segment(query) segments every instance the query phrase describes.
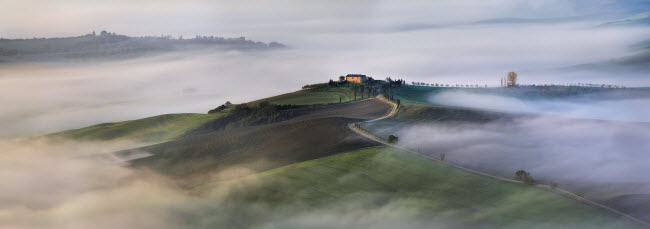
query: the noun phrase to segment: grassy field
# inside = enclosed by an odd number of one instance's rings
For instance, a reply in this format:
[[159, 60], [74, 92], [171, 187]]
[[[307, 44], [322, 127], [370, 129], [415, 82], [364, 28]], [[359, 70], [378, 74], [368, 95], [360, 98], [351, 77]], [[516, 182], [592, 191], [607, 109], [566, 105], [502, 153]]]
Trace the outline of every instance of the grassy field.
[[400, 99], [402, 103], [421, 104], [430, 104], [429, 97], [433, 94], [441, 92], [448, 90], [452, 90], [452, 88], [433, 87], [415, 86], [404, 86], [397, 88], [391, 88], [391, 93], [393, 93], [396, 98]]
[[[465, 142], [459, 147], [450, 147], [453, 142], [435, 143], [435, 131], [446, 130], [452, 136], [464, 128], [466, 135], [472, 131], [480, 131], [483, 125], [493, 125], [530, 118], [536, 118], [535, 114], [514, 114], [467, 108], [446, 106], [433, 104], [427, 100], [431, 95], [446, 90], [457, 90], [472, 91], [476, 93], [487, 93], [512, 96], [516, 95], [521, 97], [513, 97], [521, 100], [528, 99], [533, 100], [542, 98], [563, 100], [568, 99], [595, 99], [627, 98], [637, 98], [649, 92], [646, 88], [640, 88], [630, 89], [590, 88], [584, 94], [571, 98], [566, 95], [551, 94], [537, 89], [526, 92], [526, 87], [517, 93], [517, 89], [477, 89], [471, 88], [455, 89], [428, 87], [402, 87], [394, 90], [395, 96], [402, 100], [402, 105], [395, 116], [384, 120], [362, 124], [361, 128], [385, 140], [390, 135], [397, 135], [402, 140], [413, 140], [413, 135], [408, 135], [414, 131], [423, 130], [417, 127], [425, 127], [423, 133], [431, 134], [430, 138], [420, 135], [419, 141], [423, 144], [410, 142], [404, 146], [422, 153], [435, 157], [445, 153], [449, 162], [483, 172], [499, 176], [510, 177], [514, 171], [520, 168], [535, 168], [539, 166], [537, 162], [547, 160], [557, 151], [545, 151], [524, 157], [526, 150], [517, 150], [514, 154], [511, 150], [516, 150], [516, 146], [510, 145], [506, 148], [491, 150], [486, 145], [485, 140], [502, 133], [503, 129], [495, 129], [487, 134], [477, 135], [472, 142]], [[578, 179], [568, 181], [565, 174], [557, 174], [547, 171], [543, 173], [534, 171], [538, 182], [547, 184], [552, 183], [558, 184], [562, 188], [581, 195], [589, 199], [642, 219], [649, 220], [650, 215], [644, 210], [648, 209], [648, 195], [639, 195], [645, 192], [640, 188], [641, 184], [634, 184], [622, 182], [597, 182], [587, 179], [582, 180]], [[531, 148], [535, 147], [535, 139], [525, 141]], [[567, 165], [561, 169], [572, 171], [572, 165]], [[517, 124], [507, 125], [503, 128], [517, 128]], [[472, 148], [481, 148], [481, 151], [471, 151]], [[571, 123], [580, 123], [578, 119]], [[594, 165], [596, 167], [603, 166], [603, 164]], [[616, 166], [622, 167], [626, 165], [620, 164]], [[568, 86], [561, 89], [568, 90]], [[611, 93], [624, 91], [625, 93]], [[438, 138], [444, 138], [449, 136], [441, 136]]]
[[[303, 161], [326, 156], [354, 149], [375, 145], [375, 143], [358, 136], [347, 130], [345, 124], [356, 120], [341, 118], [327, 118], [299, 121], [289, 121], [271, 124], [217, 131], [213, 133], [187, 137], [147, 147], [136, 149], [155, 154], [152, 156], [132, 161], [132, 166], [151, 169], [178, 180], [182, 186], [191, 186], [205, 182], [212, 179], [227, 179]], [[241, 173], [228, 174], [230, 171], [240, 171]]]
[[394, 134], [403, 128], [415, 125], [438, 123], [458, 123], [462, 122], [467, 123], [485, 123], [497, 120], [504, 120], [513, 118], [515, 116], [503, 113], [484, 111], [466, 108], [452, 107], [448, 107], [436, 105], [429, 105], [418, 103], [402, 103], [399, 109], [394, 116], [382, 120], [360, 124], [361, 128], [385, 140], [389, 135]]
[[[302, 90], [294, 92], [284, 94], [260, 100], [252, 102], [254, 103], [256, 102], [267, 101], [275, 104], [282, 105], [288, 105], [286, 104], [299, 105], [324, 104], [333, 103], [339, 103], [340, 97], [342, 100], [342, 102], [346, 102], [354, 100], [354, 93], [351, 88], [345, 87], [333, 87], [314, 91], [310, 90]], [[359, 100], [361, 97], [359, 93], [358, 98]]]
[[220, 115], [192, 114], [166, 114], [142, 119], [112, 123], [107, 123], [95, 125], [83, 128], [66, 131], [49, 135], [53, 137], [61, 137], [70, 138], [78, 140], [132, 140], [152, 143], [168, 141], [182, 135], [188, 131], [220, 117]]
[[[48, 135], [52, 137], [63, 137], [78, 140], [91, 140], [95, 141], [99, 140], [103, 141], [112, 140], [128, 140], [139, 141], [147, 143], [157, 143], [171, 140], [186, 133], [187, 132], [228, 114], [228, 108], [226, 111], [209, 115], [201, 114], [168, 114], [155, 116], [136, 120], [99, 124], [87, 127], [65, 131]], [[354, 101], [354, 94], [349, 87], [333, 87], [314, 91], [313, 90], [297, 91], [251, 102], [249, 104], [255, 104], [265, 100], [279, 105], [293, 104], [294, 105], [312, 105], [319, 104], [338, 103], [341, 96], [343, 102]]]
[[275, 168], [286, 165], [331, 155], [342, 152], [374, 145], [375, 143], [355, 134], [347, 128], [346, 124], [351, 122], [379, 117], [387, 112], [389, 108], [386, 104], [375, 100], [371, 100], [355, 103], [337, 104], [313, 108], [299, 109], [293, 112], [299, 113], [294, 119], [270, 124], [211, 130], [195, 135], [190, 135], [171, 141], [134, 150], [137, 151], [144, 150], [155, 155], [133, 161], [133, 166], [153, 169], [171, 177], [178, 179], [185, 187], [204, 182], [208, 179], [221, 179], [216, 177], [230, 178], [243, 175], [237, 173], [225, 174], [233, 170], [253, 172], [257, 172]]
[[[408, 153], [384, 147], [372, 147], [291, 165], [268, 171], [242, 179], [240, 187], [227, 182], [211, 183], [195, 188], [194, 193], [208, 195], [222, 185], [238, 187], [229, 192], [227, 206], [255, 206], [255, 210], [241, 210], [252, 220], [242, 221], [234, 219], [231, 223], [238, 225], [243, 224], [265, 224], [264, 219], [273, 219], [270, 212], [282, 212], [282, 219], [275, 219], [273, 225], [283, 228], [299, 228], [302, 221], [291, 219], [315, 215], [334, 218], [325, 225], [329, 228], [346, 228], [384, 226], [397, 222], [403, 229], [415, 224], [414, 228], [431, 227], [442, 228], [641, 228], [635, 224], [604, 211], [549, 192], [540, 190], [521, 184], [508, 183], [472, 174]], [[365, 225], [367, 218], [374, 218], [373, 222], [384, 222], [377, 225]]]
[[[128, 139], [161, 143], [123, 152], [147, 151], [155, 155], [131, 161], [133, 167], [153, 170], [167, 176], [196, 195], [213, 196], [225, 185], [232, 187], [224, 201], [211, 204], [225, 209], [212, 209], [225, 227], [294, 228], [314, 227], [333, 228], [405, 227], [470, 228], [634, 228], [638, 226], [609, 213], [551, 193], [522, 185], [503, 182], [475, 175], [408, 153], [382, 147], [348, 130], [347, 123], [379, 117], [389, 110], [389, 106], [375, 100], [361, 102], [316, 106], [292, 110], [292, 119], [268, 124], [228, 128], [210, 128], [210, 123], [216, 122], [220, 115], [186, 114], [174, 114], [116, 123], [108, 123], [60, 133], [55, 135], [87, 140], [119, 140]], [[403, 104], [395, 117], [371, 123], [390, 126], [401, 122], [416, 123], [434, 121], [476, 121], [483, 122], [504, 118], [503, 114], [483, 112], [469, 109], [425, 105], [428, 90], [405, 87], [395, 91]], [[345, 94], [346, 88], [329, 88], [333, 91], [301, 91], [273, 97], [266, 100], [279, 104], [314, 104], [338, 102], [338, 93]], [[198, 128], [206, 131], [194, 134], [187, 133]]]

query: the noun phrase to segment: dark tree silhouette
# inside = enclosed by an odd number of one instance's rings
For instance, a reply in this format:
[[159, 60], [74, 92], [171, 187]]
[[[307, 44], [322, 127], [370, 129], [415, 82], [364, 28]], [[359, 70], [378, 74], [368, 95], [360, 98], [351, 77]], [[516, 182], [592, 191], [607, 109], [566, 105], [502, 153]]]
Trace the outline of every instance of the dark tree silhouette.
[[514, 179], [517, 180], [524, 182], [526, 184], [530, 185], [534, 184], [534, 180], [530, 174], [531, 173], [524, 171], [526, 170], [519, 170], [517, 171], [516, 171]]
[[361, 92], [361, 99], [363, 99], [363, 95], [366, 89], [365, 86], [364, 87], [362, 83], [360, 86], [359, 84], [359, 92]]
[[393, 144], [397, 143], [398, 139], [398, 137], [394, 135], [390, 135], [387, 140], [388, 143]]

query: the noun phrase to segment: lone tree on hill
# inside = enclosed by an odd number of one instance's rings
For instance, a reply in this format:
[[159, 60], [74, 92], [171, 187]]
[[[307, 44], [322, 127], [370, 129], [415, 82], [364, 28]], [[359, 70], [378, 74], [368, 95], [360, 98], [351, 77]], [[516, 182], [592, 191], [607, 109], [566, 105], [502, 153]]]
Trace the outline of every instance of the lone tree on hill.
[[515, 174], [515, 175], [514, 179], [517, 180], [524, 182], [526, 184], [530, 185], [534, 184], [535, 181], [534, 180], [530, 174], [531, 173], [524, 171], [526, 170], [518, 170]]
[[390, 135], [387, 140], [388, 143], [393, 144], [397, 143], [398, 139], [398, 137], [393, 135]]
[[515, 87], [517, 84], [517, 76], [518, 76], [516, 72], [509, 72], [507, 75], [507, 87]]

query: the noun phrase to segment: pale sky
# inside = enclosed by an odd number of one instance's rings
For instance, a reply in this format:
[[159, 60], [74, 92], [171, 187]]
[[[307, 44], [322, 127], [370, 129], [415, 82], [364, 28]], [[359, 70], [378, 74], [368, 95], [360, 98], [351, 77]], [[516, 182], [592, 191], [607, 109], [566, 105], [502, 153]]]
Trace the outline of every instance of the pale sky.
[[472, 1], [465, 0], [449, 1], [415, 1], [411, 2], [366, 0], [362, 1], [334, 1], [270, 0], [254, 1], [248, 0], [218, 1], [196, 0], [185, 1], [165, 0], [61, 0], [57, 1], [13, 0], [0, 0], [0, 36], [9, 38], [30, 37], [72, 36], [103, 29], [129, 35], [146, 35], [159, 34], [182, 35], [211, 34], [247, 34], [257, 30], [272, 30], [280, 32], [295, 29], [290, 27], [307, 24], [318, 27], [329, 25], [354, 24], [360, 23], [382, 25], [418, 23], [430, 23], [443, 24], [469, 22], [491, 18], [512, 17], [538, 18], [588, 16], [598, 15], [604, 18], [612, 18], [620, 10], [609, 5], [612, 1], [564, 1], [560, 0], [540, 1], [500, 0]]

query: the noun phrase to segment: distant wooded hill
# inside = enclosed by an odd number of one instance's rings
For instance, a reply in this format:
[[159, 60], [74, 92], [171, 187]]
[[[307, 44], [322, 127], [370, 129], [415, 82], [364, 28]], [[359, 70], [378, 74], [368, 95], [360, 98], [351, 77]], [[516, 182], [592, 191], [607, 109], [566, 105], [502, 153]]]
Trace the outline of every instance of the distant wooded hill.
[[266, 43], [247, 40], [243, 37], [235, 38], [229, 38], [209, 36], [197, 36], [191, 39], [175, 38], [168, 36], [157, 36], [131, 37], [103, 31], [98, 34], [93, 33], [75, 37], [53, 38], [13, 39], [0, 39], [0, 62], [43, 61], [72, 60], [79, 60], [103, 58], [122, 58], [135, 57], [150, 54], [164, 52], [184, 50], [212, 48], [230, 50], [263, 50], [285, 48], [283, 44], [275, 42]]

